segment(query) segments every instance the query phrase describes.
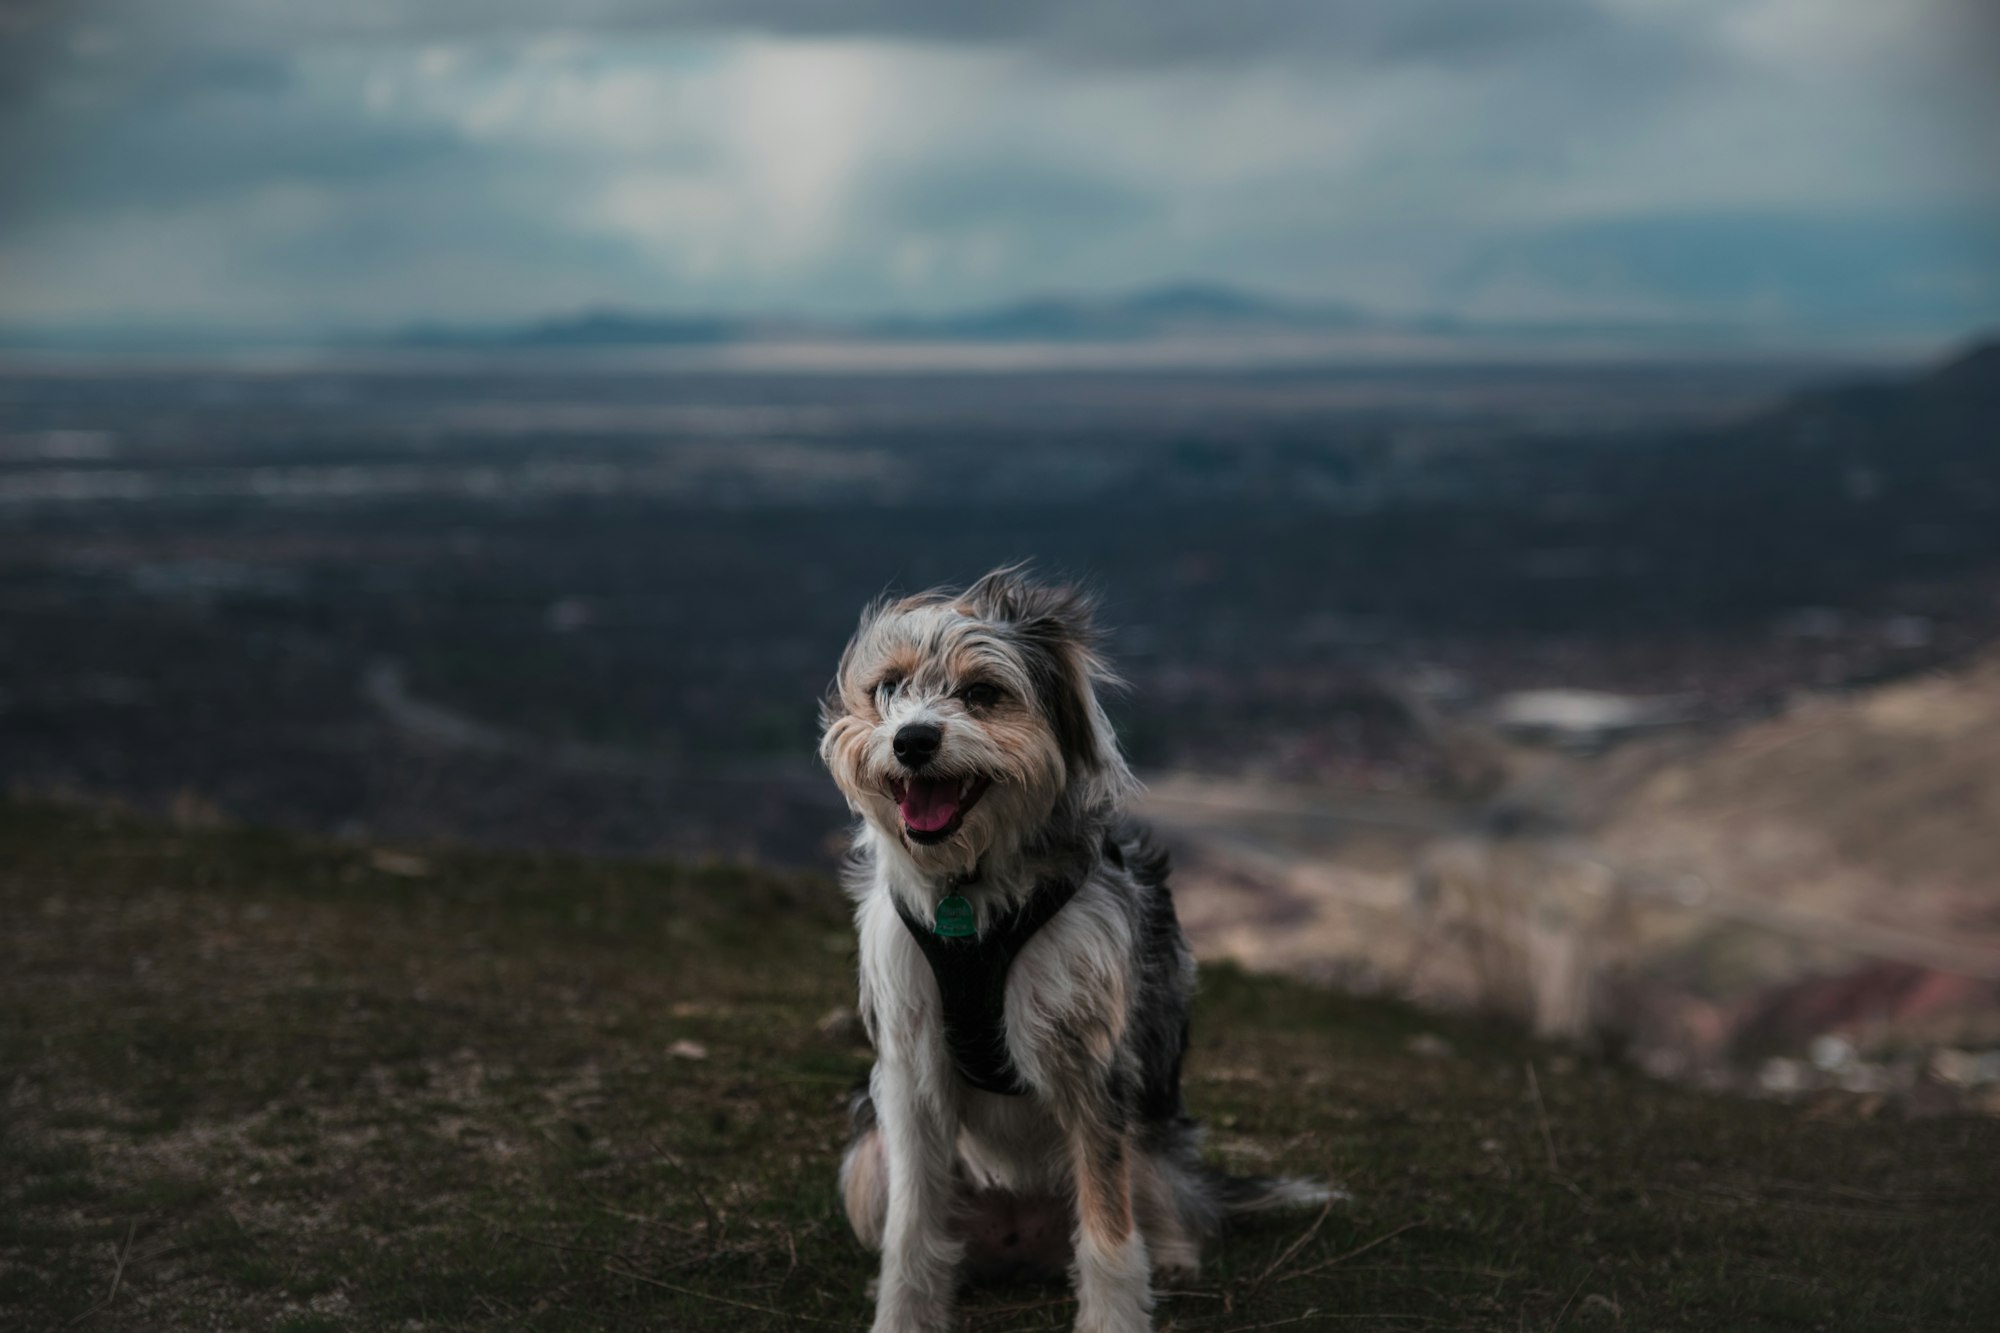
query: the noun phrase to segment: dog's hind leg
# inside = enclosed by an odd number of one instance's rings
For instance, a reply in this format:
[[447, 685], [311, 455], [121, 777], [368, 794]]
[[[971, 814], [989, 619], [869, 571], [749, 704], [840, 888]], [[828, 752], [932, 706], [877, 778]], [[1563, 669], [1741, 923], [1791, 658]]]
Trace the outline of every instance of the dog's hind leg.
[[1180, 1164], [1141, 1146], [1132, 1157], [1132, 1193], [1136, 1221], [1144, 1238], [1149, 1259], [1155, 1273], [1168, 1282], [1192, 1278], [1199, 1269], [1201, 1240], [1206, 1230], [1199, 1212], [1191, 1218], [1188, 1197], [1199, 1186], [1186, 1181]]
[[839, 1169], [839, 1184], [844, 1207], [855, 1236], [868, 1250], [881, 1250], [888, 1206], [888, 1180], [881, 1136], [868, 1086], [864, 1084], [854, 1092], [850, 1104], [851, 1138]]

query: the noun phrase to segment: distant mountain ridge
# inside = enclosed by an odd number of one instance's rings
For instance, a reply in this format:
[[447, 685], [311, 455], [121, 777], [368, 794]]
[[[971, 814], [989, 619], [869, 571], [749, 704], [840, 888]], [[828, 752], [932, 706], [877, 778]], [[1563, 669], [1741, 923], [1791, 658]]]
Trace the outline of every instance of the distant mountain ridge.
[[[974, 344], [1043, 343], [1135, 344], [1225, 340], [1281, 342], [1377, 335], [1391, 339], [1448, 340], [1476, 347], [1577, 342], [1669, 351], [1688, 348], [1768, 350], [1785, 346], [1776, 330], [1703, 322], [1668, 323], [1598, 319], [1479, 320], [1444, 313], [1390, 314], [1340, 301], [1292, 301], [1222, 284], [1189, 281], [1110, 295], [1044, 295], [951, 313], [840, 317], [649, 310], [600, 306], [509, 325], [415, 325], [388, 336], [391, 345], [472, 348], [711, 347], [779, 341]], [[1793, 331], [1798, 347], [1869, 336], [1866, 330], [1831, 328]]]
[[781, 337], [994, 341], [1116, 341], [1221, 333], [1344, 331], [1395, 324], [1357, 306], [1340, 303], [1289, 303], [1224, 285], [1190, 282], [1106, 297], [1042, 296], [945, 315], [889, 315], [851, 320], [661, 313], [601, 307], [511, 327], [472, 329], [455, 326], [421, 326], [405, 331], [396, 341], [419, 345], [552, 346], [711, 345]]
[[594, 308], [571, 316], [553, 317], [510, 328], [471, 329], [460, 326], [424, 325], [407, 330], [395, 340], [405, 344], [423, 346], [588, 346], [709, 345], [733, 342], [757, 336], [761, 330], [756, 322], [715, 315], [667, 315]]
[[[1777, 326], [1698, 320], [1621, 319], [1608, 317], [1483, 318], [1440, 310], [1392, 313], [1338, 300], [1289, 299], [1220, 283], [1190, 280], [1109, 294], [1045, 294], [944, 313], [885, 312], [871, 315], [815, 316], [776, 310], [744, 313], [599, 304], [525, 319], [482, 322], [423, 320], [396, 326], [312, 332], [275, 326], [183, 330], [169, 324], [127, 328], [110, 325], [39, 329], [0, 322], [0, 349], [225, 351], [266, 347], [482, 350], [686, 348], [718, 349], [761, 344], [929, 344], [1003, 348], [1029, 344], [1178, 349], [1182, 353], [1230, 347], [1249, 353], [1481, 358], [1496, 353], [1563, 357], [1594, 354], [1811, 356], [1827, 354], [1906, 365], [1934, 355], [1944, 340], [1907, 329], [1826, 323]], [[1992, 337], [1975, 332], [1960, 344]], [[1991, 366], [1966, 370], [1985, 376]]]
[[1225, 286], [1189, 283], [1150, 289], [1111, 298], [1040, 297], [957, 315], [930, 317], [893, 317], [870, 322], [863, 328], [874, 335], [984, 339], [1125, 339], [1201, 333], [1298, 330], [1343, 330], [1386, 324], [1381, 317], [1351, 305], [1334, 303], [1306, 305], [1282, 302]]

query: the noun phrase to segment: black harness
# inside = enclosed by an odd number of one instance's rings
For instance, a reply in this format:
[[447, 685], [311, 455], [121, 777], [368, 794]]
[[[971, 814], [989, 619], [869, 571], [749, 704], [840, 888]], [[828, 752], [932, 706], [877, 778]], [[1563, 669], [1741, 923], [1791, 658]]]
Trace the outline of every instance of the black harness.
[[1025, 902], [992, 920], [984, 932], [956, 938], [937, 935], [931, 924], [916, 917], [897, 896], [894, 905], [931, 969], [939, 990], [945, 1042], [959, 1076], [974, 1087], [993, 1094], [1017, 1096], [1030, 1090], [1018, 1078], [1009, 1060], [1005, 1038], [1004, 1002], [1006, 977], [1018, 952], [1079, 890], [1074, 880], [1056, 879], [1040, 882]]

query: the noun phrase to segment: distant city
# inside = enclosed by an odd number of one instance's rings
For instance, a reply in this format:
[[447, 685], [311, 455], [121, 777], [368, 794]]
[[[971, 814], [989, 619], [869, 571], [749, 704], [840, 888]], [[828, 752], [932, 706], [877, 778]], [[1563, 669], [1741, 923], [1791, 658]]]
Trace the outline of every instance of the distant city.
[[[2000, 353], [1988, 345], [1922, 374], [1757, 359], [1495, 367], [1480, 364], [1046, 373], [693, 371], [605, 350], [557, 358], [529, 349], [319, 357], [284, 366], [215, 365], [165, 375], [137, 365], [17, 360], [1, 375], [0, 506], [9, 515], [0, 577], [14, 648], [0, 663], [0, 775], [18, 786], [119, 794], [152, 807], [194, 801], [236, 817], [381, 834], [816, 861], [842, 816], [810, 758], [815, 702], [858, 607], [880, 590], [967, 580], [1000, 561], [1028, 559], [1099, 586], [1131, 690], [1118, 707], [1142, 766], [1407, 791], [1482, 781], [1414, 719], [1457, 715], [1548, 722], [1520, 692], [1587, 689], [1633, 700], [1609, 716], [1698, 722], [1757, 715], [1799, 690], [1878, 680], [1950, 660], [2000, 635], [2000, 489], [1993, 463]], [[1149, 307], [1174, 316], [1239, 312], [1223, 293], [1184, 292]]]

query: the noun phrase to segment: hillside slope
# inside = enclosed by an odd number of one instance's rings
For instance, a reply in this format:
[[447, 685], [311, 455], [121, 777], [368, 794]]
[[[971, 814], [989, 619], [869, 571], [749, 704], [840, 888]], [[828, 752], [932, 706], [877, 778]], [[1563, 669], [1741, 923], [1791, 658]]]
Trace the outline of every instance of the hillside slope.
[[1721, 881], [1800, 905], [1894, 928], [1924, 927], [1963, 943], [2000, 947], [2000, 668], [1998, 653], [1964, 670], [1926, 675], [1860, 694], [1814, 699], [1777, 718], [1741, 729], [1706, 751], [1659, 767], [1624, 803], [1605, 831], [1605, 843], [1625, 855], [1680, 859]]
[[[742, 870], [372, 849], [240, 832], [167, 829], [77, 810], [0, 805], [0, 1069], [0, 1326], [144, 1329], [774, 1328], [863, 1325], [871, 1266], [839, 1222], [831, 1183], [845, 1092], [866, 1061], [841, 1022], [818, 1022], [848, 995], [850, 937], [829, 884]], [[1990, 1243], [2000, 1224], [2000, 1121], [1854, 1119], [1837, 1110], [1741, 1103], [1659, 1086], [1500, 1034], [1225, 969], [1206, 972], [1187, 1084], [1225, 1160], [1321, 1174], [1351, 1189], [1354, 1201], [1231, 1236], [1192, 1287], [1162, 1300], [1163, 1327], [1223, 1330], [1331, 1320], [1356, 1328], [1942, 1329], [1991, 1327], [2000, 1302]], [[1065, 1328], [1074, 1310], [1059, 1287], [974, 1291], [966, 1308], [972, 1329]]]
[[[1741, 902], [1800, 940], [1850, 945], [1844, 956], [1806, 947], [1761, 963], [1742, 956], [1734, 985], [1735, 1021], [1759, 1037], [1811, 1038], [1819, 1030], [1884, 1041], [2000, 1039], [2000, 775], [2000, 653], [1967, 665], [1848, 695], [1818, 697], [1665, 762], [1647, 762], [1646, 776], [1621, 798], [1596, 839], [1603, 854], [1630, 873], [1677, 879], [1693, 894]], [[1813, 1002], [1788, 1016], [1808, 990]], [[1885, 963], [1902, 979], [1890, 984]]]

